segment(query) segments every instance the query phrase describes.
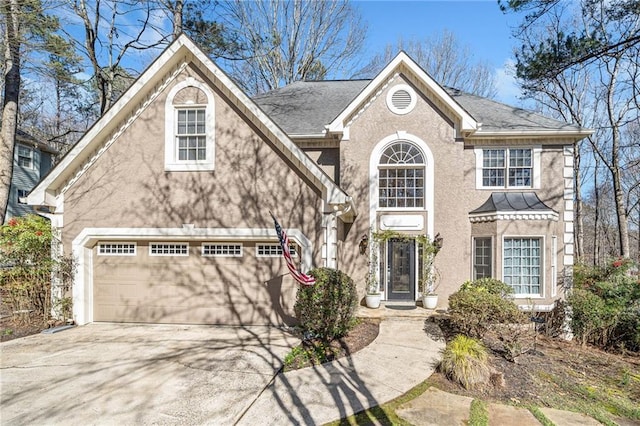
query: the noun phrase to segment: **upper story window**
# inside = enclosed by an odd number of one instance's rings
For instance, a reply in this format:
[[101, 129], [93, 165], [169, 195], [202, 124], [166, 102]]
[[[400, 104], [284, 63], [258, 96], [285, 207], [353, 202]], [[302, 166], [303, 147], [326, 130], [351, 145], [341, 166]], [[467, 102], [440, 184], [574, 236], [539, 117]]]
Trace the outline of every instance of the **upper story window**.
[[214, 100], [212, 91], [204, 84], [194, 78], [189, 77], [175, 86], [168, 95], [165, 107], [165, 171], [209, 171], [214, 170], [215, 155], [214, 126]]
[[177, 109], [177, 130], [176, 134], [178, 154], [178, 161], [202, 161], [206, 160], [206, 122], [205, 118], [206, 112], [206, 108], [195, 108], [191, 109]]
[[21, 145], [17, 145], [17, 160], [19, 166], [27, 168], [32, 169], [34, 164], [33, 157], [34, 152], [31, 148]]
[[422, 151], [412, 143], [405, 141], [400, 141], [393, 144], [384, 150], [379, 163], [379, 208], [423, 208], [425, 204], [425, 160]]
[[476, 150], [477, 172], [477, 188], [539, 188], [540, 148], [482, 148]]

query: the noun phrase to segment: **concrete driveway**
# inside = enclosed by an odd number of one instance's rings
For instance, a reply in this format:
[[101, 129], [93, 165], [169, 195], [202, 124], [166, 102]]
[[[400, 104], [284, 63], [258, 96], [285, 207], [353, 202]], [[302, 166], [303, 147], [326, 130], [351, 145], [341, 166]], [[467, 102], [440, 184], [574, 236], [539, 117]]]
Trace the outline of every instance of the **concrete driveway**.
[[1, 425], [52, 424], [78, 425], [99, 424], [233, 424], [256, 399], [278, 371], [285, 354], [300, 341], [281, 330], [264, 326], [246, 327], [91, 324], [49, 335], [40, 334], [0, 344], [1, 355], [0, 372], [1, 399], [0, 420]]

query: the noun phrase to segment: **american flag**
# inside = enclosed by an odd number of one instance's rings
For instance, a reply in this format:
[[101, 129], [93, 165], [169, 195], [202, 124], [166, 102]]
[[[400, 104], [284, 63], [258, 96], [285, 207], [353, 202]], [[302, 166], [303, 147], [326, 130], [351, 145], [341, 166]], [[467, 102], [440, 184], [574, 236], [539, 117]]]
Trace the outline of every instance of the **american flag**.
[[271, 215], [274, 221], [276, 231], [278, 236], [282, 251], [284, 257], [288, 268], [291, 274], [296, 281], [303, 285], [310, 286], [315, 284], [315, 279], [313, 276], [307, 275], [299, 271], [298, 270], [294, 263], [290, 253], [289, 240], [285, 231], [280, 225], [274, 215], [270, 212]]

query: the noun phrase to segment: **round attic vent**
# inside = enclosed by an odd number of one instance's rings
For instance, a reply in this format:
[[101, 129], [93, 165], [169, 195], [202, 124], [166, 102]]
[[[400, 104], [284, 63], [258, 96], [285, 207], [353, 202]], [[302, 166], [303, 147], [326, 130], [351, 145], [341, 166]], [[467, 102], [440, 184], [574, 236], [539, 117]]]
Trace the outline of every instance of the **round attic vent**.
[[412, 111], [416, 104], [416, 95], [414, 90], [409, 85], [401, 84], [393, 87], [389, 92], [387, 96], [387, 105], [390, 110], [396, 114], [406, 114]]

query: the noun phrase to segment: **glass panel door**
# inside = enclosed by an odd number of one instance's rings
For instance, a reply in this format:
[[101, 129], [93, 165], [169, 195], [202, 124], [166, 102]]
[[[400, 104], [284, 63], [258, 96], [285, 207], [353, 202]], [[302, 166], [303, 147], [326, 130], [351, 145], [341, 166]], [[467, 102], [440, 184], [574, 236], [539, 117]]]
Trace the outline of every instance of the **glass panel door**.
[[388, 283], [389, 287], [388, 300], [415, 300], [415, 242], [392, 239], [388, 241]]

